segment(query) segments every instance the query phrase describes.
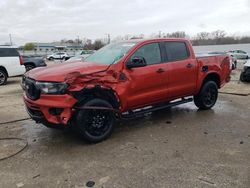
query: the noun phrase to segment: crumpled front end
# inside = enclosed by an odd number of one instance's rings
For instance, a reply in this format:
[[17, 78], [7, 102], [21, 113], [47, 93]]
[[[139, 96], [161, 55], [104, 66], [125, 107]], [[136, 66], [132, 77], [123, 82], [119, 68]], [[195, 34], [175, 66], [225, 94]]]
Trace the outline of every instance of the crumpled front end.
[[60, 124], [67, 125], [71, 117], [72, 117], [73, 111], [72, 107], [77, 101], [73, 96], [68, 93], [57, 95], [49, 94], [45, 94], [41, 93], [41, 90], [36, 86], [37, 81], [34, 80], [29, 78], [25, 78], [25, 83], [21, 83], [24, 90], [23, 99], [26, 106], [27, 111], [31, 118], [37, 122], [45, 123]]
[[[115, 100], [119, 101], [119, 99], [115, 92], [117, 88], [118, 83], [125, 80], [119, 80], [121, 74], [111, 71], [99, 71], [101, 72], [90, 74], [81, 74], [78, 72], [73, 72], [66, 75], [63, 83], [66, 83], [68, 86], [66, 93], [62, 94], [45, 94], [40, 91], [36, 86], [37, 81], [33, 79], [28, 77], [25, 81], [26, 84], [23, 87], [25, 92], [23, 96], [24, 101], [28, 112], [31, 118], [37, 122], [45, 123], [60, 124], [67, 125], [71, 119], [73, 115], [75, 110], [75, 106], [79, 103], [84, 96], [82, 96], [82, 91], [90, 90], [97, 87], [104, 90], [109, 90], [113, 92]], [[75, 93], [81, 94], [76, 97]], [[94, 95], [91, 92], [87, 95]]]
[[35, 101], [32, 100], [28, 98], [26, 94], [24, 94], [23, 97], [26, 107], [27, 111], [31, 118], [37, 122], [41, 122], [42, 123], [46, 122], [54, 124], [60, 124], [67, 125], [73, 113], [72, 107], [77, 101], [72, 97], [68, 95], [55, 96], [41, 95], [41, 98]]

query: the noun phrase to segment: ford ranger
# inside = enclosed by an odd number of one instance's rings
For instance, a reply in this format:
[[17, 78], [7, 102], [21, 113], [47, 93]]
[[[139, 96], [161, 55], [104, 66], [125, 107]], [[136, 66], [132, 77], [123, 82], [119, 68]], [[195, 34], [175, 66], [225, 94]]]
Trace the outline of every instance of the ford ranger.
[[71, 63], [65, 63], [42, 68], [38, 68], [30, 71], [25, 74], [22, 81], [22, 85], [24, 92], [23, 98], [28, 112], [32, 119], [49, 127], [55, 128], [61, 126], [66, 127], [70, 126], [86, 140], [90, 142], [99, 142], [107, 138], [111, 135], [113, 129], [117, 118], [126, 119], [137, 117], [147, 113], [177, 105], [193, 101], [198, 108], [204, 110], [212, 108], [216, 103], [219, 89], [230, 80], [230, 59], [228, 55], [205, 55], [196, 57], [191, 44], [188, 40], [182, 39], [151, 39], [149, 40], [135, 40], [119, 42], [107, 45], [82, 61]]

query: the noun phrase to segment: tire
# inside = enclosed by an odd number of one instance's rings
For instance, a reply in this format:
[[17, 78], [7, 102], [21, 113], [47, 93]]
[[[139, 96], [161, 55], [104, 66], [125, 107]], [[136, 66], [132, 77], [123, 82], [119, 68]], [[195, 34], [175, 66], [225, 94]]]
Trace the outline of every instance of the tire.
[[246, 77], [244, 72], [242, 72], [240, 76], [240, 81], [242, 82], [246, 82]]
[[6, 85], [8, 77], [5, 71], [1, 70], [0, 71], [0, 87], [2, 85]]
[[30, 64], [25, 66], [26, 72], [27, 72], [35, 68], [37, 68], [33, 65]]
[[55, 59], [53, 57], [49, 57], [49, 60], [52, 61]]
[[[93, 110], [81, 109], [76, 113], [75, 120], [75, 121], [72, 126], [73, 126], [73, 130], [77, 131], [78, 134], [85, 140], [91, 143], [97, 143], [102, 141], [108, 138], [112, 133], [114, 128], [115, 118], [115, 114], [113, 111], [107, 110]], [[92, 99], [83, 104], [81, 107], [88, 106], [102, 107], [113, 108], [111, 104], [108, 102], [104, 100], [100, 99]]]
[[199, 94], [194, 96], [194, 102], [197, 107], [202, 110], [207, 110], [212, 108], [215, 104], [217, 100], [218, 96], [218, 88], [217, 84], [213, 81], [209, 81], [204, 83], [199, 93]]

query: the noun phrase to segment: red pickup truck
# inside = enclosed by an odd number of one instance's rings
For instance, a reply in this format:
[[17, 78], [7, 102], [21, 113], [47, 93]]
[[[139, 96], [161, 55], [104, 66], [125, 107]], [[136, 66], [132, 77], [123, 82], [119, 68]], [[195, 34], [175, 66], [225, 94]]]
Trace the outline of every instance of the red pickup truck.
[[25, 74], [22, 81], [22, 85], [24, 92], [23, 98], [30, 116], [37, 122], [53, 128], [60, 126], [66, 127], [71, 126], [85, 139], [90, 142], [99, 142], [107, 138], [111, 135], [115, 122], [117, 118], [125, 119], [137, 117], [150, 112], [193, 101], [198, 108], [204, 110], [212, 108], [216, 102], [218, 94], [218, 89], [230, 80], [230, 58], [226, 55], [206, 55], [202, 57], [196, 57], [191, 44], [188, 40], [182, 39], [152, 39], [150, 40], [138, 40], [126, 41], [110, 44], [101, 49], [85, 59], [85, 61], [71, 63], [67, 63], [31, 70]]

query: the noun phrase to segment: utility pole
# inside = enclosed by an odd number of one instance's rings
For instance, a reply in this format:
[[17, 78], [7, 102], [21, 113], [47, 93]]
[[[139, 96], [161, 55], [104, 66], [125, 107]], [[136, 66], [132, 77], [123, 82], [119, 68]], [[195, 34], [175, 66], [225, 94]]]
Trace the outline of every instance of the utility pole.
[[159, 38], [161, 38], [161, 31], [159, 31]]
[[10, 44], [12, 47], [13, 42], [12, 44], [12, 37], [10, 33], [9, 36]]
[[104, 34], [107, 35], [107, 44], [110, 44], [111, 40], [110, 34], [108, 33]]
[[77, 36], [78, 42], [78, 47], [80, 43], [79, 35]]

